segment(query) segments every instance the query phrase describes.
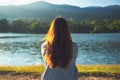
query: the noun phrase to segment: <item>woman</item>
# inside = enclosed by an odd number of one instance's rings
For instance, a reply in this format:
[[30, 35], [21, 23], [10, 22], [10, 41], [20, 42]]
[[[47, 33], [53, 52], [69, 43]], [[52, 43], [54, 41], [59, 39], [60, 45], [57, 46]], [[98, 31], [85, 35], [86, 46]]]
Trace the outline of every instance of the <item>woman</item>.
[[76, 66], [76, 64], [75, 63], [78, 52], [78, 49], [77, 44], [72, 42], [72, 38], [71, 37], [70, 32], [67, 21], [63, 18], [62, 17], [59, 17], [55, 18], [52, 22], [49, 30], [45, 38], [45, 42], [42, 44], [41, 49], [42, 55], [44, 60], [46, 64], [46, 69], [41, 78], [41, 80], [77, 80], [78, 76], [78, 72]]

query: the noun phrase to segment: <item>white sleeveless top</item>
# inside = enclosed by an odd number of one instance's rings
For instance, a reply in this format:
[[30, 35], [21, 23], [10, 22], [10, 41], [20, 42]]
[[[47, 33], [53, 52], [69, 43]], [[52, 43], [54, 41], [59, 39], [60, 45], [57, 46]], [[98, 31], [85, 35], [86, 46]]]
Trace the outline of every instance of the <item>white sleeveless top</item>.
[[[47, 64], [45, 65], [46, 69], [44, 73], [42, 74], [41, 79], [42, 80], [77, 80], [78, 78], [78, 71], [76, 67], [76, 63], [75, 63], [78, 53], [78, 47], [76, 43], [73, 43], [73, 57], [68, 67], [69, 68], [63, 69], [58, 67], [52, 68], [54, 69], [49, 68], [49, 66]], [[42, 56], [45, 63], [46, 63], [44, 57], [43, 56], [47, 53], [46, 46], [46, 42], [42, 44], [41, 49]]]

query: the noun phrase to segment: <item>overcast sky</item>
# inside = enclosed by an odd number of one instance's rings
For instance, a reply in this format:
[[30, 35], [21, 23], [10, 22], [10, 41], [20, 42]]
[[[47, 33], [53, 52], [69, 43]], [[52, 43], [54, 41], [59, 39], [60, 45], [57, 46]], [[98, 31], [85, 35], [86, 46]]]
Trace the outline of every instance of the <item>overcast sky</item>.
[[102, 6], [115, 5], [120, 5], [120, 0], [0, 0], [0, 5], [3, 5], [1, 6], [6, 5], [18, 5], [27, 4], [37, 1], [44, 1], [55, 4], [66, 4], [73, 5], [81, 7], [95, 6]]

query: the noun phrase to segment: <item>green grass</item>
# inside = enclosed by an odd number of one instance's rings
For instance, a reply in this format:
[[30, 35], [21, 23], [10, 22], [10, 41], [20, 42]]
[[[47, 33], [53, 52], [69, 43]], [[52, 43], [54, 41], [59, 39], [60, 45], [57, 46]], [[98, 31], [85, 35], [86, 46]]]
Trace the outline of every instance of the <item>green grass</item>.
[[[101, 73], [116, 74], [120, 74], [120, 65], [77, 65], [78, 71], [80, 73], [99, 73], [97, 74]], [[30, 66], [0, 66], [0, 72], [12, 72], [27, 73], [38, 73], [42, 74], [44, 72], [45, 68], [43, 65], [34, 65]]]
[[120, 72], [120, 65], [77, 65], [78, 71], [80, 73], [84, 73], [82, 74], [86, 73], [98, 75], [113, 75], [118, 74], [119, 76]]
[[38, 73], [42, 74], [44, 72], [45, 68], [43, 65], [39, 65], [35, 66], [34, 65], [30, 66], [0, 66], [0, 72], [13, 72], [26, 73]]

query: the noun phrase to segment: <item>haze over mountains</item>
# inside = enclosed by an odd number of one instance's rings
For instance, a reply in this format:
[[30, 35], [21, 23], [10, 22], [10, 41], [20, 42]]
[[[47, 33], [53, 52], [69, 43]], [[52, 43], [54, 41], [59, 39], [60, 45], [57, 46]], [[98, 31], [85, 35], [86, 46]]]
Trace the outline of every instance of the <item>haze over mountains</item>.
[[17, 6], [12, 5], [6, 6], [0, 6], [0, 19], [7, 18], [8, 20], [19, 19], [23, 18], [26, 19], [35, 19], [50, 20], [57, 16], [64, 16], [66, 18], [72, 18], [76, 20], [83, 20], [90, 19], [88, 20], [99, 19], [120, 19], [120, 5], [112, 5], [104, 7], [89, 7], [81, 8], [76, 6], [66, 5], [67, 4], [60, 5], [52, 4], [42, 1], [38, 1], [40, 2], [35, 2], [30, 4]]

